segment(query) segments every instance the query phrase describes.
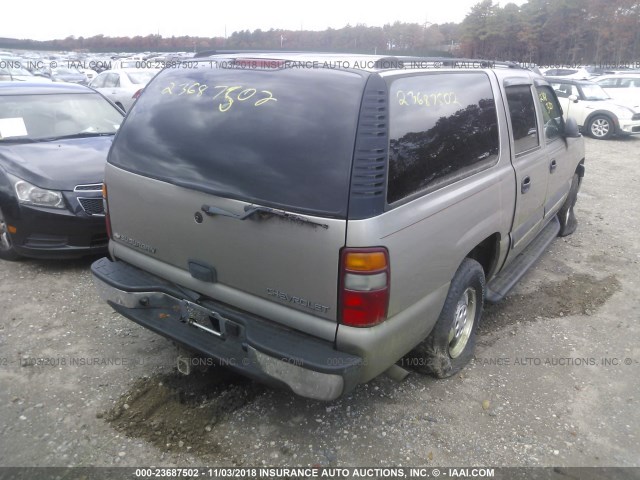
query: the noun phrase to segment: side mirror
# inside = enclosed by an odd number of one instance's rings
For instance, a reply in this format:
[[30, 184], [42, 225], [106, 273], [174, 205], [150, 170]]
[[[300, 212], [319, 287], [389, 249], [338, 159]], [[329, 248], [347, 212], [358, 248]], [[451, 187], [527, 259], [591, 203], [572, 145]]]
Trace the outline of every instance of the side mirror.
[[578, 97], [575, 95], [570, 95], [568, 98], [571, 102], [576, 103], [578, 103]]
[[569, 118], [565, 121], [564, 130], [564, 137], [573, 138], [580, 137], [580, 132], [576, 120], [573, 118]]

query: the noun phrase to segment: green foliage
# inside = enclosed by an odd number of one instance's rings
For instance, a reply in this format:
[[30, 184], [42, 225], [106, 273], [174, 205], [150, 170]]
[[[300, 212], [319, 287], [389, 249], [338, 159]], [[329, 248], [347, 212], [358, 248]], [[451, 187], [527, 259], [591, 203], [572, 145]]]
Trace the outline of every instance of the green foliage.
[[484, 0], [475, 5], [462, 23], [461, 54], [465, 56], [536, 63], [541, 65], [560, 64], [569, 65], [637, 63], [640, 59], [640, 2], [636, 0], [531, 0], [519, 7], [514, 4], [508, 4], [501, 8], [490, 0]]

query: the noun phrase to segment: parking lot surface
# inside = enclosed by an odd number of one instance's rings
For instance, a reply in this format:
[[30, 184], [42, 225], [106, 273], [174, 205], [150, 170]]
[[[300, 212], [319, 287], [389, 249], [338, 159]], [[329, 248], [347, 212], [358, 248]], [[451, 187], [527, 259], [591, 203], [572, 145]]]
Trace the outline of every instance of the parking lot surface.
[[558, 240], [502, 303], [486, 309], [474, 360], [461, 374], [443, 381], [413, 373], [400, 384], [384, 376], [357, 388], [352, 394], [331, 403], [311, 401], [240, 378], [215, 365], [206, 372], [183, 377], [175, 369], [176, 348], [169, 341], [114, 313], [95, 293], [89, 269], [92, 260], [0, 262], [0, 466], [303, 466], [640, 466], [640, 322], [640, 264], [640, 136], [603, 141], [586, 139], [586, 174], [577, 205], [579, 227], [574, 235]]

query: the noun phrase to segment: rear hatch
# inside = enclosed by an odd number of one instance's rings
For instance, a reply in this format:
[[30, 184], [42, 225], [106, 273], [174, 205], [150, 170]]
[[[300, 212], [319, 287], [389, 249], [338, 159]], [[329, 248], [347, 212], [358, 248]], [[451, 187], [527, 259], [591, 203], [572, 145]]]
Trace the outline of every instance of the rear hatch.
[[[352, 163], [358, 116], [367, 75], [328, 69], [285, 68], [280, 62], [232, 64], [228, 59], [225, 63], [207, 61], [162, 71], [147, 87], [127, 117], [111, 148], [105, 179], [108, 187], [111, 224], [116, 251], [124, 247], [178, 268], [217, 286], [202, 292], [215, 297], [216, 287], [243, 297], [242, 305], [247, 306], [247, 297], [258, 297], [329, 320], [336, 320], [340, 248], [344, 247]], [[268, 316], [264, 309], [253, 313]]]

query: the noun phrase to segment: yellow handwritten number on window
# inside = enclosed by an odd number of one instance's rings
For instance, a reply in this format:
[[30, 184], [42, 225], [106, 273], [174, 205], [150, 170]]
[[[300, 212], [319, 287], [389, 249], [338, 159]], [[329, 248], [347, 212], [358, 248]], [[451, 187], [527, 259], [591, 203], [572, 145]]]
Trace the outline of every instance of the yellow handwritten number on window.
[[[237, 85], [232, 86], [226, 85], [218, 85], [211, 87], [218, 92], [210, 98], [219, 102], [217, 105], [219, 111], [224, 113], [230, 110], [236, 101], [241, 102], [245, 102], [250, 99], [255, 100], [253, 106], [260, 106], [270, 101], [277, 101], [272, 92], [267, 90], [262, 90], [258, 91], [256, 88]], [[196, 82], [192, 83], [184, 83], [177, 85], [180, 87], [176, 96], [187, 95], [194, 95], [198, 97], [204, 96], [205, 91], [210, 88], [209, 85]], [[175, 82], [171, 82], [161, 90], [161, 95], [174, 95], [174, 90], [176, 86]]]
[[398, 90], [395, 95], [400, 106], [413, 106], [433, 107], [441, 105], [459, 105], [456, 92], [442, 92], [426, 93], [410, 91], [406, 92], [402, 90]]

